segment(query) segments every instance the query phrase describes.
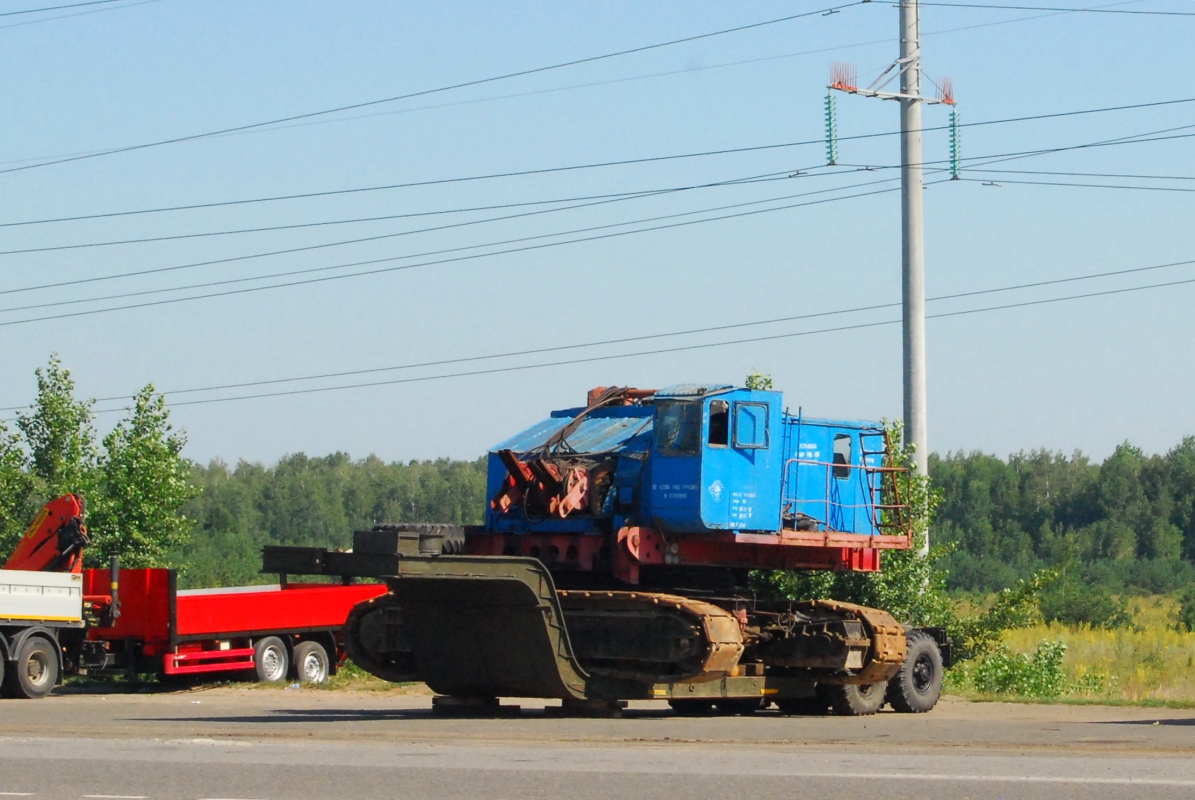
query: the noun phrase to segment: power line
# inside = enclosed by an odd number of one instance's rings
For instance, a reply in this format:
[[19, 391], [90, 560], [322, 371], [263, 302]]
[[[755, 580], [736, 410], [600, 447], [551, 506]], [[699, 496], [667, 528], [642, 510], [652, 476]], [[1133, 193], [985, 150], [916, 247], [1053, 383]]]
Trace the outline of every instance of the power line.
[[[1070, 13], [1110, 14], [1119, 15], [1158, 16], [1167, 16], [1188, 17], [1195, 16], [1195, 12], [1164, 11], [1148, 10], [1132, 10], [1101, 8], [1050, 7], [1034, 6], [1006, 5], [967, 3], [930, 2], [920, 2], [920, 6], [996, 10], [1013, 10]], [[900, 4], [892, 0], [879, 0], [885, 4], [892, 5]]]
[[1086, 177], [1152, 180], [1195, 181], [1195, 176], [1155, 175], [1145, 174], [1107, 173], [1067, 171], [1027, 170], [993, 169], [968, 168], [969, 171], [986, 173], [1003, 174], [1043, 175], [1052, 176]]
[[[683, 186], [545, 200], [517, 202], [493, 205], [334, 220], [161, 236], [0, 251], [0, 256], [127, 245], [278, 231], [444, 215], [491, 210], [498, 210], [584, 201], [598, 200], [614, 202], [701, 189], [743, 185], [789, 179], [795, 171], [790, 169], [737, 179]], [[496, 217], [451, 225], [446, 227], [456, 227], [512, 218]], [[444, 229], [430, 228], [390, 235], [394, 236]], [[803, 174], [818, 167], [802, 167], [796, 171]], [[547, 210], [534, 213], [549, 213], [569, 208]], [[819, 177], [835, 173], [818, 173]], [[349, 244], [359, 240], [349, 240]]]
[[[192, 297], [121, 306], [56, 316], [55, 318], [66, 316], [76, 316], [157, 305], [236, 294], [315, 283], [394, 271], [475, 258], [537, 249], [548, 246], [556, 246], [607, 238], [613, 235], [590, 237], [527, 248], [519, 248], [487, 254], [429, 262], [420, 264], [389, 268], [285, 283], [239, 290], [199, 295]], [[372, 237], [367, 237], [339, 242], [327, 243], [256, 254], [245, 255], [169, 267], [155, 268], [128, 273], [94, 277], [1, 291], [0, 295], [9, 294], [97, 282], [127, 277], [132, 277], [212, 265], [236, 262], [262, 257], [300, 252], [394, 237], [407, 234], [412, 232], [401, 232], [396, 234], [390, 234]], [[390, 257], [333, 266], [283, 272], [271, 275], [212, 282], [184, 287], [173, 287], [164, 289], [125, 293], [118, 295], [112, 295], [102, 298], [89, 298], [73, 301], [61, 301], [51, 304], [38, 304], [0, 310], [9, 312], [34, 309], [51, 305], [60, 306], [74, 303], [116, 299], [175, 291], [182, 291], [218, 285], [224, 285], [315, 272], [323, 272], [357, 266], [413, 258], [442, 253], [448, 251], [433, 251], [425, 254]], [[1186, 134], [1179, 136], [1163, 136], [1150, 139], [1142, 138], [1157, 132], [1149, 132], [1110, 140], [1032, 151], [1020, 151], [1007, 154], [971, 157], [973, 159], [989, 159], [983, 163], [998, 163], [1002, 161], [1094, 147], [1147, 142], [1195, 136], [1195, 134]], [[697, 211], [620, 223], [536, 236], [457, 248], [452, 251], [474, 249], [536, 239], [548, 238], [604, 228], [643, 223], [681, 216], [686, 216], [698, 213], [707, 213], [718, 210], [767, 202], [773, 202], [802, 195], [792, 195], [783, 197], [707, 209]], [[23, 324], [28, 322], [45, 321], [49, 317], [38, 317], [22, 320], [0, 323], [0, 328], [6, 325]], [[635, 231], [629, 231], [614, 235], [625, 235], [669, 228], [677, 225], [666, 225]], [[733, 214], [695, 222], [712, 221], [764, 212], [757, 212], [746, 214]], [[779, 207], [762, 211], [782, 210], [803, 205], [810, 205], [818, 203], [806, 203]], [[509, 215], [510, 218], [545, 212], [528, 212], [527, 214]], [[1165, 130], [1181, 130], [1195, 126], [1189, 125]], [[823, 191], [838, 191], [842, 189], [856, 187], [838, 187]], [[922, 165], [944, 163], [940, 160], [926, 162]], [[859, 196], [865, 196], [871, 193], [833, 199], [848, 199]], [[436, 230], [455, 226], [441, 226], [443, 227], [424, 230]], [[682, 224], [694, 224], [694, 221]], [[815, 194], [823, 192], [811, 192]]]
[[[60, 223], [159, 213], [163, 213], [344, 195], [516, 177], [534, 176], [562, 172], [636, 165], [666, 161], [756, 152], [795, 147], [824, 145], [824, 138], [808, 140], [627, 159], [448, 178], [292, 194], [101, 213], [0, 223], [0, 228]], [[959, 127], [975, 127], [1168, 106], [1195, 102], [1193, 97], [1161, 101], [1103, 107], [964, 123]], [[899, 130], [839, 137], [839, 141], [856, 141], [897, 135]], [[950, 125], [923, 127], [922, 132], [948, 130]]]
[[130, 2], [126, 2], [122, 5], [79, 11], [42, 18], [0, 25], [0, 30], [40, 24], [80, 16], [126, 9], [152, 3], [162, 2], [162, 0], [137, 0]]
[[[1087, 188], [1146, 191], [1188, 193], [1195, 192], [1195, 188], [1181, 187], [1119, 185], [1056, 181], [1037, 181], [1000, 178], [998, 185], [1019, 185], [1065, 187]], [[989, 183], [987, 179], [977, 178], [960, 178], [967, 182]]]
[[174, 144], [307, 119], [454, 90], [496, 82], [663, 48], [749, 30], [842, 10], [863, 4], [866, 0], [855, 0], [844, 4], [763, 21], [584, 58], [462, 82], [425, 90], [243, 125], [63, 158], [0, 170], [0, 174], [16, 172]]
[[[0, 322], [0, 327], [54, 319], [58, 319], [232, 295], [366, 276], [534, 250], [612, 238], [819, 204], [889, 192], [894, 188], [862, 193], [676, 223], [497, 251], [449, 258], [410, 265], [382, 268], [352, 273], [186, 297], [5, 322]], [[338, 265], [287, 271], [270, 275], [216, 281], [184, 287], [150, 290], [72, 301], [62, 301], [0, 310], [0, 313], [47, 307], [59, 307], [72, 303], [119, 299], [175, 291], [182, 291], [328, 271], [422, 257], [432, 255], [556, 237], [711, 212], [719, 210], [780, 201], [784, 199], [841, 190], [848, 187], [836, 187], [831, 189], [674, 214], [553, 233], [460, 247], [412, 255], [386, 257]], [[856, 186], [868, 186], [880, 183], [890, 183], [897, 178], [867, 182]]]
[[[218, 398], [201, 399], [172, 403], [173, 408], [254, 399], [320, 393], [381, 386], [424, 382], [452, 378], [495, 374], [681, 352], [788, 339], [821, 334], [856, 330], [900, 324], [900, 319], [861, 323], [834, 327], [708, 343], [695, 344], [628, 353], [594, 356], [527, 365], [519, 365], [428, 376], [396, 379], [327, 387], [319, 387]], [[1195, 284], [1195, 278], [1177, 281], [1059, 297], [927, 315], [927, 319], [940, 319], [1028, 307], [1184, 285]], [[125, 409], [115, 408], [101, 410], [94, 413], [111, 413]]]
[[80, 7], [114, 3], [121, 0], [91, 0], [88, 2], [83, 2], [56, 6], [5, 12], [0, 12], [0, 18], [5, 17], [76, 8]]
[[[802, 51], [759, 57], [643, 74], [621, 78], [555, 87], [501, 95], [350, 116], [329, 120], [317, 120], [229, 134], [229, 136], [287, 130], [299, 127], [347, 122], [384, 116], [526, 97], [623, 83], [798, 57], [880, 44], [890, 44], [891, 39], [876, 39]], [[1068, 13], [1064, 11], [1027, 16], [943, 29], [921, 33], [922, 37], [960, 32], [1049, 18]], [[102, 152], [102, 148], [95, 150], [0, 161], [0, 165], [43, 161], [79, 155], [89, 155]], [[1095, 7], [1102, 8], [1144, 2], [1144, 0], [1127, 0]], [[160, 0], [143, 0], [143, 2], [156, 2]]]
[[[475, 224], [521, 218], [555, 212], [602, 205], [629, 199], [638, 199], [649, 195], [637, 195], [630, 197], [625, 197], [582, 203], [563, 207], [488, 218], [484, 219], [368, 237], [298, 247], [192, 263], [73, 280], [4, 290], [0, 290], [0, 296], [61, 287], [78, 285], [131, 277], [139, 277], [147, 275], [243, 261], [270, 256], [290, 254], [403, 236], [443, 230]], [[542, 237], [538, 236], [489, 243], [484, 245], [476, 245], [450, 250], [469, 249], [484, 246], [493, 246]], [[438, 254], [451, 251], [443, 250], [398, 257], [407, 258]], [[591, 229], [587, 228], [548, 235], [565, 235]], [[727, 206], [701, 210], [687, 213], [699, 213], [731, 207]], [[645, 222], [663, 218], [657, 217], [637, 221]], [[278, 275], [294, 274], [287, 271]], [[797, 170], [794, 175], [806, 170]], [[767, 201], [752, 201], [757, 203]]]
[[[276, 379], [263, 380], [167, 391], [161, 393], [167, 395], [178, 395], [346, 377], [515, 357], [676, 337], [799, 321], [899, 307], [899, 301], [822, 312], [652, 334], [610, 339], [600, 341], [538, 348], [494, 354], [446, 359], [408, 364]], [[927, 298], [927, 302], [937, 302], [1134, 274], [1195, 264], [1195, 259], [1141, 267], [1053, 279], [993, 288], [948, 294]], [[126, 399], [127, 395], [99, 398], [95, 402], [107, 402]], [[4, 411], [20, 410], [24, 406], [0, 408]]]

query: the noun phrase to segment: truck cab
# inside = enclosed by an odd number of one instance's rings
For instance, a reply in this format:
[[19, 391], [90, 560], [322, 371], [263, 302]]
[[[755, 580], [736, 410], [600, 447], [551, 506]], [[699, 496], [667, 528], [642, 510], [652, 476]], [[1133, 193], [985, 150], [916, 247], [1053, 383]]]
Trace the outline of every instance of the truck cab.
[[652, 525], [664, 531], [729, 530], [776, 532], [780, 527], [780, 498], [783, 472], [781, 395], [777, 392], [737, 388], [720, 385], [684, 385], [663, 390], [655, 395], [654, 435], [645, 486]]

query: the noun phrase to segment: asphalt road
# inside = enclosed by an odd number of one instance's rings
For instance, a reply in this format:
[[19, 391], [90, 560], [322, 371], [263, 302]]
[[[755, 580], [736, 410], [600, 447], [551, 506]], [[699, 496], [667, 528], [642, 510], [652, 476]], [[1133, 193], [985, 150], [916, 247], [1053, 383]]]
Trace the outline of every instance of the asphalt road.
[[562, 718], [526, 702], [518, 716], [480, 719], [433, 717], [428, 697], [418, 695], [271, 690], [253, 688], [156, 695], [56, 696], [40, 702], [0, 700], [0, 797], [281, 800], [317, 798], [523, 799], [546, 798], [671, 800], [805, 798], [918, 798], [1195, 798], [1195, 712], [1095, 707], [1027, 706], [946, 701], [929, 715], [910, 716], [887, 713], [864, 719], [783, 717], [769, 713], [748, 717], [681, 718], [650, 702], [633, 706], [622, 719]]

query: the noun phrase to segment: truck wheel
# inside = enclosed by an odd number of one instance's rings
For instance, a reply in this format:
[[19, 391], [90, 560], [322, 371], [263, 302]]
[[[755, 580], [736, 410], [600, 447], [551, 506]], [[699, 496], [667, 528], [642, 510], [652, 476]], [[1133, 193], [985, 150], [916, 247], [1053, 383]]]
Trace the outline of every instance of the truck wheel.
[[37, 699], [48, 695], [57, 683], [58, 675], [58, 661], [53, 645], [45, 639], [38, 636], [32, 636], [23, 643], [12, 665], [12, 669], [4, 677], [4, 685], [8, 696], [29, 699]]
[[278, 637], [267, 637], [256, 642], [254, 655], [255, 669], [258, 681], [273, 683], [285, 680], [289, 670], [289, 661], [287, 651], [283, 642]]
[[317, 642], [311, 641], [304, 641], [295, 646], [293, 654], [296, 674], [296, 678], [302, 683], [317, 684], [322, 684], [328, 679], [330, 668], [329, 656], [323, 646]]
[[902, 713], [924, 713], [932, 709], [940, 697], [943, 680], [943, 669], [941, 653], [935, 640], [923, 631], [914, 631], [907, 635], [908, 646], [906, 659], [897, 674], [888, 681], [886, 699], [895, 711]]
[[874, 715], [882, 706], [885, 700], [886, 682], [867, 685], [845, 684], [819, 684], [818, 689], [829, 702], [830, 707], [834, 714], [840, 716], [859, 716]]

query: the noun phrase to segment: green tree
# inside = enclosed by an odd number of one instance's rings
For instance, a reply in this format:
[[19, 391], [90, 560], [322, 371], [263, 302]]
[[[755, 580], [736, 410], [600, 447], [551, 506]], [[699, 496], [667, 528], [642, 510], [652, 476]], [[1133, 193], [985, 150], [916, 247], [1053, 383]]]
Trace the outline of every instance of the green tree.
[[47, 499], [66, 493], [88, 494], [95, 482], [98, 457], [92, 420], [92, 400], [77, 401], [74, 396], [75, 385], [69, 370], [62, 367], [57, 355], [52, 355], [47, 366], [36, 370], [38, 395], [30, 413], [18, 412], [17, 425], [24, 435], [29, 454], [29, 472], [37, 484], [34, 490]]
[[0, 422], [0, 564], [12, 552], [26, 527], [30, 522], [30, 503], [35, 483], [28, 471], [28, 460], [21, 446], [20, 436], [9, 431], [4, 424]]
[[190, 464], [181, 454], [186, 441], [185, 434], [173, 430], [163, 395], [155, 393], [152, 383], [136, 394], [129, 417], [119, 422], [103, 441], [104, 453], [98, 466], [98, 484], [89, 519], [92, 543], [85, 556], [90, 563], [103, 564], [113, 555], [119, 556], [123, 564], [133, 568], [167, 566], [170, 552], [185, 543], [191, 523], [179, 510], [200, 491], [190, 483]]

